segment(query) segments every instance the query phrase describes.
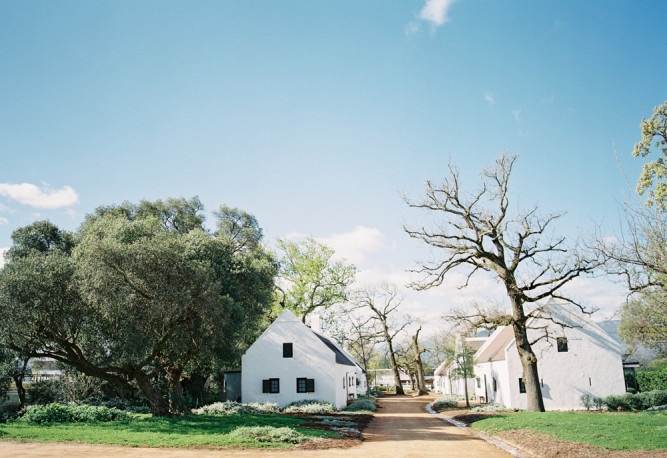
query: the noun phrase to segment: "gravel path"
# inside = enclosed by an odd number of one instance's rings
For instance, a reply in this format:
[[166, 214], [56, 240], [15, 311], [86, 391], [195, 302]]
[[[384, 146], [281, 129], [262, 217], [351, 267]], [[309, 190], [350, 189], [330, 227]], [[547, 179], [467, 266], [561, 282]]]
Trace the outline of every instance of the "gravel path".
[[177, 457], [249, 456], [276, 457], [294, 456], [313, 457], [325, 456], [402, 457], [507, 457], [511, 455], [478, 438], [425, 412], [424, 406], [434, 398], [428, 397], [397, 396], [380, 399], [380, 408], [376, 416], [363, 433], [364, 441], [360, 446], [344, 449], [271, 451], [252, 449], [215, 449], [134, 448], [114, 446], [62, 443], [25, 443], [10, 441], [0, 441], [0, 456], [43, 457], [63, 456], [72, 457]]

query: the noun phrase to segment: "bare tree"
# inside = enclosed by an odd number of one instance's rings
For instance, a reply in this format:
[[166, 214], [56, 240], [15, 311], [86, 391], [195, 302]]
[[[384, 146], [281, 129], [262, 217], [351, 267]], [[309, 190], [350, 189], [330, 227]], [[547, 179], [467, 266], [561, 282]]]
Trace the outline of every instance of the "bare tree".
[[415, 271], [423, 275], [421, 279], [409, 285], [418, 290], [424, 290], [442, 285], [448, 273], [461, 268], [468, 274], [462, 287], [466, 287], [474, 274], [480, 271], [492, 273], [505, 287], [512, 312], [488, 316], [484, 310], [478, 309], [463, 317], [477, 324], [509, 325], [513, 327], [516, 344], [522, 364], [527, 394], [527, 411], [545, 411], [538, 377], [537, 360], [527, 330], [527, 323], [533, 318], [548, 318], [548, 310], [535, 303], [548, 298], [556, 298], [574, 304], [584, 311], [582, 305], [560, 293], [564, 285], [583, 274], [591, 271], [599, 265], [597, 259], [584, 255], [577, 250], [568, 251], [564, 238], [552, 238], [547, 231], [560, 214], [539, 217], [536, 207], [512, 216], [508, 213], [509, 207], [508, 187], [516, 156], [504, 155], [496, 161], [495, 167], [482, 171], [482, 188], [472, 194], [466, 194], [461, 187], [457, 169], [450, 164], [450, 174], [442, 184], [434, 185], [427, 180], [424, 200], [416, 202], [403, 198], [410, 207], [428, 210], [441, 217], [433, 229], [403, 227], [407, 234], [441, 250], [444, 255], [439, 261], [421, 263]]
[[361, 316], [351, 310], [341, 310], [342, 315], [339, 331], [339, 342], [346, 347], [349, 352], [359, 361], [365, 372], [367, 383], [367, 388], [370, 388], [369, 372], [371, 361], [378, 357], [378, 346], [384, 338], [383, 330], [379, 327], [379, 323], [375, 320], [373, 315], [367, 316]]
[[396, 359], [396, 354], [394, 346], [394, 339], [410, 324], [410, 320], [406, 317], [400, 325], [395, 319], [396, 313], [403, 299], [394, 286], [385, 285], [375, 288], [371, 288], [357, 292], [356, 309], [365, 309], [371, 312], [371, 321], [378, 325], [382, 336], [386, 344], [391, 367], [394, 375], [395, 388], [397, 394], [404, 394], [400, 379], [400, 374]]
[[419, 346], [419, 334], [422, 328], [421, 329], [421, 325], [411, 339], [412, 341], [412, 348], [414, 356], [414, 364], [416, 368], [417, 374], [416, 372], [417, 381], [418, 395], [424, 395], [428, 394], [426, 387], [425, 379], [424, 368], [422, 361], [421, 355], [425, 350]]

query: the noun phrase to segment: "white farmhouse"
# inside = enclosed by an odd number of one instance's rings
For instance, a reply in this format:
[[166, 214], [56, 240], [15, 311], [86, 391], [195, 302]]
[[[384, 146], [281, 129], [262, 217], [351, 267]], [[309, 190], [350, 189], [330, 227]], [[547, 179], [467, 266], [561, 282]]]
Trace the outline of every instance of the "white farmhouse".
[[314, 331], [301, 322], [291, 311], [285, 310], [246, 351], [242, 358], [242, 371], [241, 382], [243, 402], [276, 403], [282, 406], [301, 400], [321, 400], [329, 402], [341, 409], [347, 405], [347, 401], [366, 391], [366, 380], [363, 370], [353, 357], [332, 340]]
[[[576, 307], [566, 303], [550, 302], [549, 307], [553, 317], [574, 327], [563, 327], [545, 319], [529, 321], [529, 327], [535, 328], [545, 326], [551, 338], [538, 340], [532, 346], [538, 360], [538, 372], [546, 410], [572, 410], [582, 408], [581, 398], [583, 394], [599, 397], [626, 393], [620, 345], [597, 325], [591, 321]], [[508, 325], [497, 329], [475, 354], [475, 394], [491, 402], [502, 404], [510, 408], [525, 409], [527, 404], [523, 379], [523, 371], [514, 339], [513, 329]], [[528, 336], [533, 341], [542, 334], [543, 330], [529, 329]]]
[[[436, 393], [443, 394], [450, 394], [465, 395], [465, 382], [468, 386], [468, 393], [471, 398], [475, 395], [474, 380], [472, 373], [466, 381], [461, 377], [454, 376], [454, 371], [458, 366], [456, 361], [444, 361], [434, 372], [434, 389]], [[467, 337], [457, 336], [456, 345], [457, 352], [462, 351], [464, 345], [470, 352], [475, 353], [490, 337]]]

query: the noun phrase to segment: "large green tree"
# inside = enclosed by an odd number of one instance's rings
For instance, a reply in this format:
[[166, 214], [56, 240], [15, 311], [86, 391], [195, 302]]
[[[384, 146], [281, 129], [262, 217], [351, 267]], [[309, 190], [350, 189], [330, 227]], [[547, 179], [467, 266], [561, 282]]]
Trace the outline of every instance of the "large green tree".
[[[180, 383], [184, 373], [235, 361], [246, 344], [257, 332], [270, 304], [276, 267], [271, 257], [258, 244], [251, 250], [238, 251], [236, 243], [223, 230], [213, 235], [202, 229], [202, 207], [196, 199], [174, 199], [100, 208], [86, 220], [77, 234], [75, 247], [68, 252], [58, 249], [33, 251], [19, 257], [11, 257], [0, 275], [1, 312], [8, 312], [14, 319], [0, 325], [7, 340], [17, 349], [31, 348], [32, 356], [47, 356], [69, 365], [86, 374], [104, 379], [122, 388], [136, 385], [148, 400], [155, 415], [167, 415], [184, 410]], [[167, 378], [168, 403], [155, 381], [160, 376]], [[22, 245], [15, 240], [16, 252]]]
[[278, 238], [279, 260], [280, 265], [278, 302], [281, 308], [289, 308], [305, 322], [307, 316], [315, 311], [324, 311], [337, 304], [341, 304], [347, 301], [349, 296], [349, 287], [354, 280], [356, 268], [343, 261], [334, 259], [334, 250], [310, 237], [302, 241], [296, 242]]
[[642, 131], [642, 139], [635, 146], [632, 154], [636, 157], [645, 157], [657, 152], [658, 157], [644, 164], [642, 173], [637, 184], [637, 191], [640, 195], [647, 194], [647, 204], [665, 209], [667, 202], [667, 101], [661, 105], [656, 107], [650, 119], [643, 119], [640, 126]]
[[552, 224], [560, 215], [540, 217], [536, 208], [525, 211], [511, 211], [508, 191], [511, 173], [517, 157], [505, 155], [496, 161], [495, 166], [483, 171], [481, 188], [476, 191], [468, 192], [462, 187], [457, 170], [450, 164], [450, 175], [438, 186], [427, 180], [425, 197], [419, 201], [404, 200], [411, 207], [428, 211], [436, 220], [431, 227], [404, 227], [410, 237], [421, 240], [435, 249], [438, 256], [433, 262], [422, 262], [416, 270], [422, 277], [410, 285], [419, 291], [440, 286], [456, 271], [466, 273], [463, 288], [477, 272], [489, 272], [504, 286], [509, 304], [509, 313], [491, 314], [471, 312], [458, 317], [477, 325], [487, 323], [493, 326], [506, 325], [512, 326], [519, 355], [522, 365], [527, 394], [527, 411], [545, 411], [537, 368], [537, 357], [532, 349], [533, 337], [528, 334], [530, 319], [548, 316], [547, 298], [554, 298], [582, 306], [562, 293], [563, 286], [581, 275], [591, 271], [599, 265], [595, 256], [584, 255], [574, 247], [568, 247], [564, 237], [554, 238], [549, 234]]

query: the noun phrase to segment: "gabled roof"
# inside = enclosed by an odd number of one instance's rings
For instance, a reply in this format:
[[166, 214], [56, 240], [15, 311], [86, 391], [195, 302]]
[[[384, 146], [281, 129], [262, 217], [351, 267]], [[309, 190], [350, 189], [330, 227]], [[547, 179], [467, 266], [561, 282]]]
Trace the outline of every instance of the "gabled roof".
[[482, 363], [492, 361], [500, 361], [505, 359], [505, 350], [510, 343], [514, 340], [514, 334], [512, 326], [503, 326], [496, 329], [488, 339], [479, 349], [475, 355], [475, 363]]
[[349, 359], [331, 340], [311, 330], [321, 341], [335, 353], [335, 360], [337, 364], [352, 366], [356, 366], [356, 364]]
[[350, 366], [358, 366], [363, 372], [363, 368], [354, 361], [351, 355], [346, 355], [345, 351], [342, 349], [334, 342], [328, 338], [319, 334], [304, 324], [302, 322], [291, 310], [285, 309], [277, 319], [273, 322], [271, 326], [276, 323], [281, 322], [297, 322], [311, 332], [331, 350], [335, 353], [335, 363]]

